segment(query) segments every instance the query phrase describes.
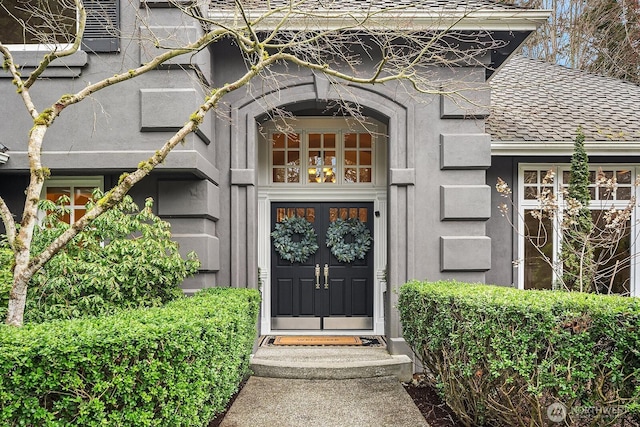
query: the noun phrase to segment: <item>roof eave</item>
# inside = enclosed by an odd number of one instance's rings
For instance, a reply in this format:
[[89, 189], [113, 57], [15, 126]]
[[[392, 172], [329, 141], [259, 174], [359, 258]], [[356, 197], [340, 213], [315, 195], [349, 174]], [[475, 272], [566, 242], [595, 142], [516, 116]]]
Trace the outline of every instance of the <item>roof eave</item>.
[[[429, 30], [474, 30], [497, 31], [533, 31], [548, 19], [551, 10], [485, 10], [479, 9], [474, 11], [464, 10], [448, 10], [437, 12], [431, 12], [411, 10], [402, 10], [359, 12], [348, 13], [344, 11], [322, 11], [308, 15], [295, 13], [283, 23], [284, 12], [276, 12], [261, 20], [253, 28], [258, 31], [265, 30], [272, 30], [277, 27], [284, 30], [297, 31], [312, 28], [317, 28], [325, 30], [334, 30], [364, 27], [370, 30], [385, 30], [396, 29], [420, 31]], [[213, 10], [209, 12], [209, 18], [220, 25], [231, 26], [237, 26], [242, 22], [237, 12], [232, 10], [227, 11]], [[257, 19], [268, 14], [267, 10], [254, 10], [247, 11], [248, 16]]]
[[[522, 142], [524, 141], [492, 141], [491, 146], [491, 152], [492, 156], [569, 156], [573, 154], [574, 148], [574, 142], [568, 141]], [[640, 156], [640, 141], [615, 141], [585, 141], [585, 148], [589, 156]]]

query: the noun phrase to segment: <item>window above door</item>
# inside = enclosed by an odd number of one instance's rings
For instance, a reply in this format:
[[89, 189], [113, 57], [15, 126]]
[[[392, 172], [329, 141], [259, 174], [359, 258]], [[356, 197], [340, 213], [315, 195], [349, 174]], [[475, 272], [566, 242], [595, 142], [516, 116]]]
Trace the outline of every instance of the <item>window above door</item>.
[[269, 170], [268, 183], [276, 185], [301, 186], [341, 186], [376, 185], [376, 160], [377, 144], [381, 138], [377, 133], [378, 129], [366, 129], [361, 127], [345, 126], [345, 119], [337, 119], [333, 122], [329, 119], [323, 119], [324, 128], [314, 127], [296, 129], [290, 132], [283, 132], [274, 125], [265, 135], [268, 147]]

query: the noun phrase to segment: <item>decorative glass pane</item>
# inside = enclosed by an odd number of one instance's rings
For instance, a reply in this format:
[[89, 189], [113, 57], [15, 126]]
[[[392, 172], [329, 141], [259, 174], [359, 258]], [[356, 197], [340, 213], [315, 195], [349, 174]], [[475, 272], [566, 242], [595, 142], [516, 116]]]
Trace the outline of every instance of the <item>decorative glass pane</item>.
[[[93, 189], [88, 187], [75, 187], [74, 192], [74, 204], [82, 206], [85, 206], [87, 202], [88, 202], [92, 195]], [[78, 219], [78, 217], [75, 218]]]
[[69, 197], [70, 199], [71, 193], [71, 188], [69, 187], [48, 187], [47, 190], [46, 199], [52, 201], [57, 202], [60, 197], [65, 196]]
[[309, 134], [308, 139], [309, 137], [309, 148], [321, 148], [321, 135], [319, 134]]
[[357, 165], [357, 151], [345, 151], [345, 165]]
[[368, 209], [366, 208], [359, 208], [359, 220], [366, 223], [367, 222], [368, 214]]
[[290, 148], [299, 148], [300, 144], [300, 138], [299, 134], [289, 134], [288, 136], [288, 140], [287, 147]]
[[524, 171], [524, 183], [529, 184], [538, 183], [538, 171]]
[[340, 219], [346, 220], [347, 218], [348, 220], [348, 209], [346, 208], [340, 208], [339, 213], [340, 211]]
[[272, 135], [272, 147], [275, 148], [280, 149], [284, 149], [285, 147], [285, 135], [280, 133], [277, 133]]
[[357, 169], [353, 168], [345, 168], [344, 180], [348, 183], [353, 183], [357, 182], [357, 177], [358, 177], [357, 173]]
[[349, 218], [358, 218], [358, 208], [350, 208], [349, 211]]
[[625, 170], [621, 171], [617, 171], [616, 173], [616, 177], [618, 184], [631, 184], [631, 171], [629, 170]]
[[287, 153], [288, 165], [299, 165], [300, 153], [297, 151], [291, 151]]
[[335, 168], [323, 168], [324, 182], [329, 182], [333, 183], [336, 182], [335, 172]]
[[370, 148], [372, 145], [372, 136], [368, 133], [363, 133], [361, 134], [360, 135], [360, 148]]
[[336, 146], [336, 135], [334, 134], [324, 134], [324, 147], [327, 148], [335, 148]]
[[361, 151], [360, 154], [360, 165], [365, 165], [367, 166], [372, 165], [372, 156], [370, 151]]
[[336, 162], [335, 151], [327, 151], [325, 152], [324, 163], [326, 165], [336, 165]]
[[272, 179], [274, 183], [281, 182], [285, 182], [285, 169], [283, 168], [274, 168], [273, 170]]
[[309, 182], [320, 182], [320, 169], [318, 168], [309, 168], [308, 171], [308, 176]]
[[524, 190], [524, 198], [527, 200], [533, 200], [537, 199], [538, 195], [538, 191], [537, 187], [525, 187]]
[[288, 168], [287, 171], [287, 182], [291, 183], [294, 182], [299, 182], [299, 176], [300, 172], [299, 168]]
[[306, 218], [308, 222], [314, 223], [315, 221], [315, 209], [313, 208], [307, 208], [306, 211]]
[[357, 146], [357, 134], [356, 134], [348, 133], [350, 134], [345, 134], [344, 139], [345, 148], [356, 148]]
[[336, 208], [330, 208], [329, 211], [329, 218], [330, 222], [333, 222], [337, 220], [338, 218], [338, 209]]
[[285, 152], [283, 151], [274, 151], [273, 154], [273, 165], [284, 165], [285, 163]]
[[281, 222], [286, 216], [285, 209], [283, 208], [277, 208], [276, 212], [277, 222]]
[[616, 193], [616, 199], [619, 200], [630, 200], [631, 198], [631, 188], [629, 187], [618, 187]]
[[369, 168], [362, 168], [360, 169], [359, 180], [361, 182], [371, 182], [371, 169]]

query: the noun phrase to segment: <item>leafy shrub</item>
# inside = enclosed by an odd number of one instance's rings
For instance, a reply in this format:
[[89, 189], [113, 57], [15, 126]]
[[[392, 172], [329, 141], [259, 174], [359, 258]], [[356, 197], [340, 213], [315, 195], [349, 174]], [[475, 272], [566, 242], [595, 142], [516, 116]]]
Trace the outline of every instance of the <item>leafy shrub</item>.
[[422, 361], [430, 380], [441, 392], [447, 403], [467, 426], [549, 426], [547, 408], [553, 403], [565, 405], [568, 415], [565, 426], [597, 426], [614, 425], [624, 418], [637, 420], [640, 409], [640, 299], [549, 291], [525, 291], [509, 288], [453, 282], [410, 282], [402, 287], [399, 301], [404, 337]]
[[[183, 259], [178, 252], [178, 244], [171, 240], [170, 225], [152, 213], [153, 201], [149, 198], [141, 211], [129, 195], [124, 201], [98, 218], [46, 264], [30, 281], [25, 312], [25, 322], [38, 322], [114, 313], [117, 309], [158, 306], [183, 295], [179, 285], [186, 277], [196, 272], [200, 265], [193, 252]], [[48, 213], [34, 234], [32, 253], [39, 254], [57, 237], [70, 226], [60, 219], [66, 212], [64, 205], [68, 201], [61, 199], [58, 204], [43, 200], [41, 208]], [[94, 197], [98, 198], [102, 195], [95, 192]]]
[[2, 241], [0, 238], [0, 324], [6, 317], [8, 305], [9, 294], [12, 284], [13, 279], [12, 274], [13, 252], [6, 247], [2, 246]]
[[0, 426], [203, 426], [222, 410], [247, 372], [249, 356], [256, 336], [256, 323], [260, 300], [258, 290], [215, 288], [199, 292], [192, 298], [183, 298], [169, 303], [164, 307], [121, 311], [119, 315], [31, 324], [18, 328], [0, 325]]

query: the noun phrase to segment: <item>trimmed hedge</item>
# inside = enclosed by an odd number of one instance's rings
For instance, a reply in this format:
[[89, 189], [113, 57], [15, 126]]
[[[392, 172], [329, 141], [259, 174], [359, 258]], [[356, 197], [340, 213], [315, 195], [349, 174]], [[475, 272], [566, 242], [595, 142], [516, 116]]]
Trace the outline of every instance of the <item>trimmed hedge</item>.
[[400, 288], [399, 307], [405, 338], [422, 361], [432, 385], [436, 386], [448, 404], [466, 426], [550, 426], [548, 411], [549, 405], [566, 409], [567, 415], [564, 425], [579, 426], [586, 425], [597, 426], [614, 425], [624, 418], [638, 421], [640, 410], [640, 299], [577, 293], [542, 291], [524, 291], [511, 288], [483, 285], [453, 282], [411, 282]]
[[256, 326], [260, 297], [256, 290], [225, 288], [212, 288], [198, 293], [193, 297], [174, 301], [163, 307], [124, 311], [112, 316], [43, 323], [16, 328], [2, 325], [0, 329], [0, 425], [27, 426], [203, 426], [221, 412], [247, 372], [249, 357], [256, 335]]

